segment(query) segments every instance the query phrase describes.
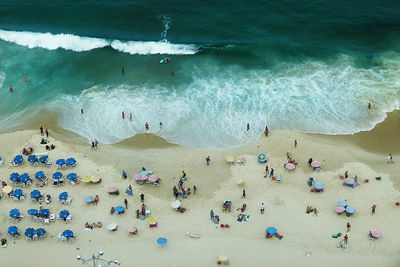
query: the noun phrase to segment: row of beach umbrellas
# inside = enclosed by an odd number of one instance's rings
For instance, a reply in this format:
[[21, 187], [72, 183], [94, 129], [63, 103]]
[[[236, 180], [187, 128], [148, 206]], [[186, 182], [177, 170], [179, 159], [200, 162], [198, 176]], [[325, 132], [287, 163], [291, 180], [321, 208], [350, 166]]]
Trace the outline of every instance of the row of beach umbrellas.
[[[25, 231], [25, 236], [29, 238], [32, 238], [35, 234], [38, 236], [44, 236], [46, 232], [46, 230], [42, 228], [39, 228], [35, 230], [34, 228], [27, 228]], [[8, 229], [8, 234], [11, 234], [9, 235], [14, 236], [18, 234], [19, 232], [19, 230], [17, 226], [10, 226]]]
[[[76, 163], [76, 159], [74, 158], [69, 158], [67, 159], [58, 159], [56, 162], [56, 164], [61, 166], [65, 165], [70, 166], [74, 166]], [[38, 158], [36, 155], [31, 155], [27, 157], [28, 162], [34, 163], [39, 161], [40, 162], [44, 164], [48, 161], [48, 156], [43, 156]], [[24, 160], [22, 155], [18, 155], [14, 157], [14, 163], [19, 164], [23, 162], [23, 160]]]
[[[20, 174], [15, 172], [10, 174], [10, 180], [14, 182], [27, 182], [30, 178], [29, 174], [27, 173]], [[35, 178], [40, 180], [44, 178], [45, 176], [44, 171], [39, 171], [35, 173]], [[52, 178], [56, 180], [61, 179], [63, 176], [64, 175], [60, 172], [55, 172], [54, 174], [53, 172]], [[78, 177], [76, 173], [70, 173], [65, 177], [70, 180], [74, 180]]]

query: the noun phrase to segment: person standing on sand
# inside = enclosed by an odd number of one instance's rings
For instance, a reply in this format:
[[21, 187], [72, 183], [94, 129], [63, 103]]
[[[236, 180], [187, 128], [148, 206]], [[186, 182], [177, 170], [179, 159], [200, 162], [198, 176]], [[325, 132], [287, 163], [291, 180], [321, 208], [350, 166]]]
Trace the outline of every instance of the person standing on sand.
[[370, 112], [371, 108], [371, 103], [368, 103], [368, 109]]
[[197, 188], [194, 184], [193, 189], [194, 196], [196, 194]]
[[377, 206], [374, 204], [373, 205], [371, 208], [371, 215], [374, 215], [375, 214], [375, 210]]
[[41, 125], [40, 128], [41, 136], [45, 135], [44, 134], [43, 127]]
[[295, 149], [297, 146], [297, 140], [295, 140], [294, 145]]
[[47, 139], [49, 137], [49, 133], [47, 128], [45, 131]]
[[345, 234], [344, 239], [345, 244], [349, 243], [348, 242], [348, 236], [349, 235]]
[[269, 174], [269, 168], [267, 164], [265, 170], [266, 171], [266, 175], [263, 177], [266, 178]]
[[145, 128], [148, 132], [149, 128], [149, 125], [146, 121], [145, 126]]
[[206, 159], [206, 163], [208, 167], [210, 163], [210, 156], [207, 156]]
[[162, 122], [160, 122], [159, 126], [160, 124], [160, 130], [162, 130], [163, 126]]
[[348, 171], [346, 171], [345, 174], [345, 178], [348, 178]]
[[125, 179], [127, 179], [127, 174], [124, 169], [122, 172], [122, 177]]
[[132, 120], [132, 113], [130, 113], [130, 117], [129, 118], [131, 122]]
[[80, 109], [82, 116], [84, 113], [84, 111], [82, 107], [81, 110]]
[[246, 198], [246, 194], [245, 189], [243, 189], [242, 196], [243, 197], [240, 197], [245, 199]]
[[144, 203], [144, 195], [145, 194], [141, 193], [140, 198], [141, 198], [141, 202]]
[[388, 163], [391, 162], [389, 163], [393, 163], [392, 156], [391, 152], [390, 154], [389, 152], [388, 159]]
[[264, 203], [261, 204], [260, 213], [263, 214], [264, 214], [265, 208]]
[[318, 215], [319, 212], [318, 211], [315, 207], [313, 211], [315, 215]]
[[248, 122], [247, 124], [247, 131], [251, 130], [250, 129], [250, 126]]
[[126, 198], [124, 201], [124, 203], [127, 210], [128, 208], [128, 202]]
[[274, 169], [272, 168], [271, 167], [270, 177], [273, 177], [274, 173]]

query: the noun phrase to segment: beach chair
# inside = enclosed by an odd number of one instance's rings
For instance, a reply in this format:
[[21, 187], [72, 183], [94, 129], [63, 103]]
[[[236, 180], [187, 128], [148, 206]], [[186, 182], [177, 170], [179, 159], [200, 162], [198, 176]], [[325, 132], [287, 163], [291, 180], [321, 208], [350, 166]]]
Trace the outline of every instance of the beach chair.
[[19, 199], [17, 197], [13, 197], [14, 201], [19, 201]]
[[245, 164], [246, 162], [246, 161], [245, 157], [242, 157], [238, 159], [237, 162], [239, 164]]
[[67, 240], [66, 237], [63, 236], [62, 233], [59, 233], [57, 237], [57, 241], [64, 242]]
[[38, 236], [35, 234], [32, 238], [32, 240], [38, 240]]
[[51, 213], [49, 216], [50, 223], [51, 222], [55, 222], [55, 217], [56, 219], [55, 214]]
[[50, 224], [50, 219], [48, 218], [44, 218], [43, 223], [46, 224]]
[[38, 200], [38, 202], [43, 202], [44, 201], [43, 197], [39, 197]]
[[59, 186], [64, 186], [64, 181], [65, 180], [61, 179], [59, 181]]
[[159, 182], [154, 182], [153, 185], [154, 187], [158, 187], [159, 186]]
[[145, 213], [145, 217], [151, 217], [151, 210], [146, 210]]
[[70, 195], [65, 202], [67, 202], [64, 204], [71, 205], [72, 199], [73, 199]]
[[3, 167], [4, 165], [3, 160], [0, 160], [0, 167]]
[[52, 163], [52, 161], [48, 160], [47, 161], [45, 164], [46, 167], [51, 167]]
[[70, 215], [66, 217], [66, 221], [67, 223], [71, 223], [72, 221], [72, 215]]
[[26, 196], [22, 195], [19, 200], [21, 202], [25, 201], [25, 197]]

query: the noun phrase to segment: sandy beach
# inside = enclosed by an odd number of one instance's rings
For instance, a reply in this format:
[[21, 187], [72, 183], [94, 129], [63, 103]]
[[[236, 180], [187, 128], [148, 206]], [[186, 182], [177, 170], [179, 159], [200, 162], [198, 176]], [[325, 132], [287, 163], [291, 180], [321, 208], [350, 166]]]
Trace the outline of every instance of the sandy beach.
[[[122, 266], [217, 266], [217, 255], [227, 255], [232, 266], [400, 266], [399, 248], [400, 207], [394, 204], [400, 201], [400, 181], [397, 176], [400, 169], [400, 144], [398, 137], [400, 126], [400, 111], [393, 111], [387, 119], [369, 132], [363, 132], [350, 136], [330, 136], [307, 134], [289, 131], [272, 131], [269, 137], [262, 137], [257, 141], [236, 149], [207, 151], [190, 149], [166, 142], [160, 138], [149, 134], [139, 135], [114, 145], [99, 145], [98, 150], [92, 150], [88, 144], [55, 127], [50, 129], [49, 141], [57, 147], [48, 154], [53, 163], [51, 168], [34, 167], [24, 158], [24, 163], [17, 167], [8, 167], [8, 161], [21, 152], [25, 143], [33, 143], [35, 153], [46, 152], [38, 130], [20, 130], [0, 135], [1, 156], [5, 164], [0, 170], [0, 178], [12, 186], [9, 176], [12, 172], [27, 173], [32, 177], [41, 169], [49, 177], [57, 171], [55, 161], [60, 158], [75, 157], [78, 163], [74, 169], [61, 170], [64, 175], [75, 171], [80, 177], [89, 176], [102, 177], [100, 184], [84, 183], [74, 186], [68, 183], [62, 187], [47, 186], [38, 189], [45, 195], [52, 194], [52, 203], [42, 205], [56, 215], [63, 209], [69, 210], [72, 216], [71, 224], [58, 220], [47, 225], [30, 219], [27, 210], [33, 208], [39, 209], [39, 204], [31, 202], [29, 194], [35, 187], [35, 178], [32, 186], [22, 188], [26, 196], [26, 202], [17, 202], [10, 198], [0, 200], [1, 237], [7, 237], [8, 245], [0, 250], [2, 266], [78, 266], [82, 263], [75, 258], [79, 254], [86, 258], [100, 250], [105, 252], [104, 259], [118, 259]], [[182, 214], [172, 209], [169, 204], [176, 198], [172, 195], [172, 188], [177, 185], [183, 169], [188, 177], [183, 187], [198, 187], [196, 195], [192, 194], [186, 199], [179, 198], [187, 210]], [[149, 184], [139, 185], [131, 178], [143, 168], [151, 170], [162, 179], [159, 187]], [[145, 194], [145, 202], [153, 217], [158, 221], [158, 227], [150, 229], [147, 220], [137, 219], [135, 211], [141, 206], [140, 193]], [[256, 161], [258, 153], [266, 153], [269, 167], [281, 176], [282, 181], [278, 184], [269, 177], [265, 178], [265, 165]], [[355, 214], [350, 217], [335, 214], [336, 201], [345, 199], [356, 208]], [[23, 233], [27, 227], [43, 228], [48, 232], [44, 240], [26, 241]], [[341, 233], [344, 237], [347, 221], [353, 226], [347, 234], [349, 239], [345, 249], [337, 248], [340, 239], [332, 238], [333, 234]], [[57, 242], [57, 234], [67, 229], [74, 231], [76, 238], [75, 243]], [[352, 188], [342, 185], [343, 180], [338, 177], [349, 171], [350, 177], [358, 176], [359, 186]], [[309, 177], [324, 183], [324, 192], [310, 192], [310, 187], [306, 183]], [[292, 172], [283, 168], [289, 151], [299, 164]], [[124, 199], [128, 199], [128, 208], [123, 215], [110, 214], [110, 208], [123, 204]], [[10, 220], [9, 209], [18, 208], [26, 218], [15, 223]], [[245, 202], [247, 206], [245, 213], [250, 216], [248, 222], [237, 222], [238, 209]], [[70, 206], [61, 205], [57, 195], [66, 190], [73, 199]], [[7, 233], [7, 228], [16, 224], [22, 235], [20, 240], [13, 240]], [[275, 226], [284, 239], [264, 237], [268, 226]], [[209, 215], [211, 208], [220, 217], [221, 223], [230, 225], [227, 230], [212, 222]], [[227, 164], [226, 156], [246, 157], [246, 164]], [[368, 233], [373, 227], [382, 230], [383, 236], [376, 240], [369, 240]], [[84, 203], [85, 195], [99, 195], [100, 199], [98, 206]], [[317, 172], [308, 166], [307, 161], [310, 157], [321, 162], [321, 171]], [[102, 228], [86, 232], [84, 224], [100, 221], [104, 224]], [[226, 200], [232, 200], [232, 212], [222, 213], [222, 203]], [[106, 188], [115, 184], [120, 192], [119, 196], [109, 195]], [[157, 246], [156, 239], [160, 237], [168, 238], [168, 244], [164, 247]], [[105, 226], [111, 222], [116, 222], [119, 228], [114, 232], [108, 231]], [[304, 213], [308, 205], [318, 209], [318, 215]], [[127, 229], [134, 224], [138, 229], [138, 235], [129, 235]], [[133, 186], [133, 197], [124, 193], [129, 184]], [[187, 237], [186, 232], [198, 233], [201, 237], [197, 239]], [[387, 163], [387, 153], [392, 153], [394, 163]], [[123, 168], [128, 173], [128, 179], [122, 179], [121, 175]], [[371, 215], [372, 204], [377, 204], [376, 215]], [[261, 203], [265, 203], [265, 214], [260, 214]], [[207, 167], [205, 159], [209, 155], [212, 163]], [[241, 198], [243, 189], [246, 189], [246, 199]], [[294, 148], [294, 139], [299, 144]], [[241, 180], [245, 181], [243, 185], [237, 183]]]

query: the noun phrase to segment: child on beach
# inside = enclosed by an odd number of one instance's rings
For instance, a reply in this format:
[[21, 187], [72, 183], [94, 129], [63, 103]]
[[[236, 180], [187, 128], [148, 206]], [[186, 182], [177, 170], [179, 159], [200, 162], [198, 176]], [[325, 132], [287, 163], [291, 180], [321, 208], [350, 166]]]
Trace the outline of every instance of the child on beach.
[[351, 226], [349, 222], [347, 222], [347, 232], [349, 232], [351, 228]]
[[260, 213], [263, 214], [264, 214], [265, 208], [264, 203], [261, 204]]

